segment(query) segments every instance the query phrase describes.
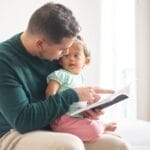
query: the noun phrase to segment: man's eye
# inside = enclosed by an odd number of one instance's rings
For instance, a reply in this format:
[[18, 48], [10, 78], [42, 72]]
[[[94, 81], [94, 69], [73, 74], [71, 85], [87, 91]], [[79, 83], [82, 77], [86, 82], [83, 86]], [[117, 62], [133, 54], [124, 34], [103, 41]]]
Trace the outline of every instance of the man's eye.
[[69, 56], [70, 55], [65, 55], [63, 56], [67, 58]]

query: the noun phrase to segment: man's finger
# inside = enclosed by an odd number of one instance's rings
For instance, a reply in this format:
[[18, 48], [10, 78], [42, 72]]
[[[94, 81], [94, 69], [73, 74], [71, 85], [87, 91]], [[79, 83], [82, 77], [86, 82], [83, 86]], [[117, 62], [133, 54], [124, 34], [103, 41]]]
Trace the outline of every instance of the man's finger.
[[92, 89], [96, 92], [94, 93], [101, 94], [113, 94], [115, 91], [114, 90], [104, 89], [96, 87], [95, 87]]

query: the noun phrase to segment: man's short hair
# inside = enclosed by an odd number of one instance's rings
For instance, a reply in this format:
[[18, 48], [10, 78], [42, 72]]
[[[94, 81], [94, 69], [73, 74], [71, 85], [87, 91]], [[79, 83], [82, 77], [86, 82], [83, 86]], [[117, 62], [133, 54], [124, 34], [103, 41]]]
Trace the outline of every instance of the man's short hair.
[[63, 5], [61, 4], [56, 4], [51, 2], [44, 5], [35, 11], [31, 17], [29, 21], [28, 27], [27, 30], [30, 33], [34, 35], [42, 35], [48, 40], [46, 41], [50, 40], [55, 43], [60, 43], [62, 39], [62, 38], [67, 37], [67, 38], [74, 37], [79, 33], [80, 29], [80, 27], [78, 23], [73, 15], [72, 11]]

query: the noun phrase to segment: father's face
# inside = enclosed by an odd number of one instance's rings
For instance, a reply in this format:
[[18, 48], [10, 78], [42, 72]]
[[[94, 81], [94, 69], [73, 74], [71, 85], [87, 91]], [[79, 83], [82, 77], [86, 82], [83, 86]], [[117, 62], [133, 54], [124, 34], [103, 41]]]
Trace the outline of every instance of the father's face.
[[63, 38], [61, 42], [62, 43], [57, 44], [53, 43], [49, 44], [45, 41], [43, 41], [40, 52], [39, 53], [40, 58], [48, 60], [51, 60], [58, 59], [64, 55], [68, 54], [69, 48], [72, 44], [74, 40], [74, 38]]

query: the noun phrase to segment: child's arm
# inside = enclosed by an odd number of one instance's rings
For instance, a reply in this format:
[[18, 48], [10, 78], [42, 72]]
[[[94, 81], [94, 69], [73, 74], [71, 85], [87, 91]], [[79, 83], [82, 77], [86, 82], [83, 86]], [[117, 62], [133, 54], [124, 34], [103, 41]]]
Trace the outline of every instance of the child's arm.
[[60, 85], [56, 80], [50, 80], [47, 87], [45, 92], [46, 98], [47, 100], [49, 96], [54, 95], [56, 94], [59, 89]]

